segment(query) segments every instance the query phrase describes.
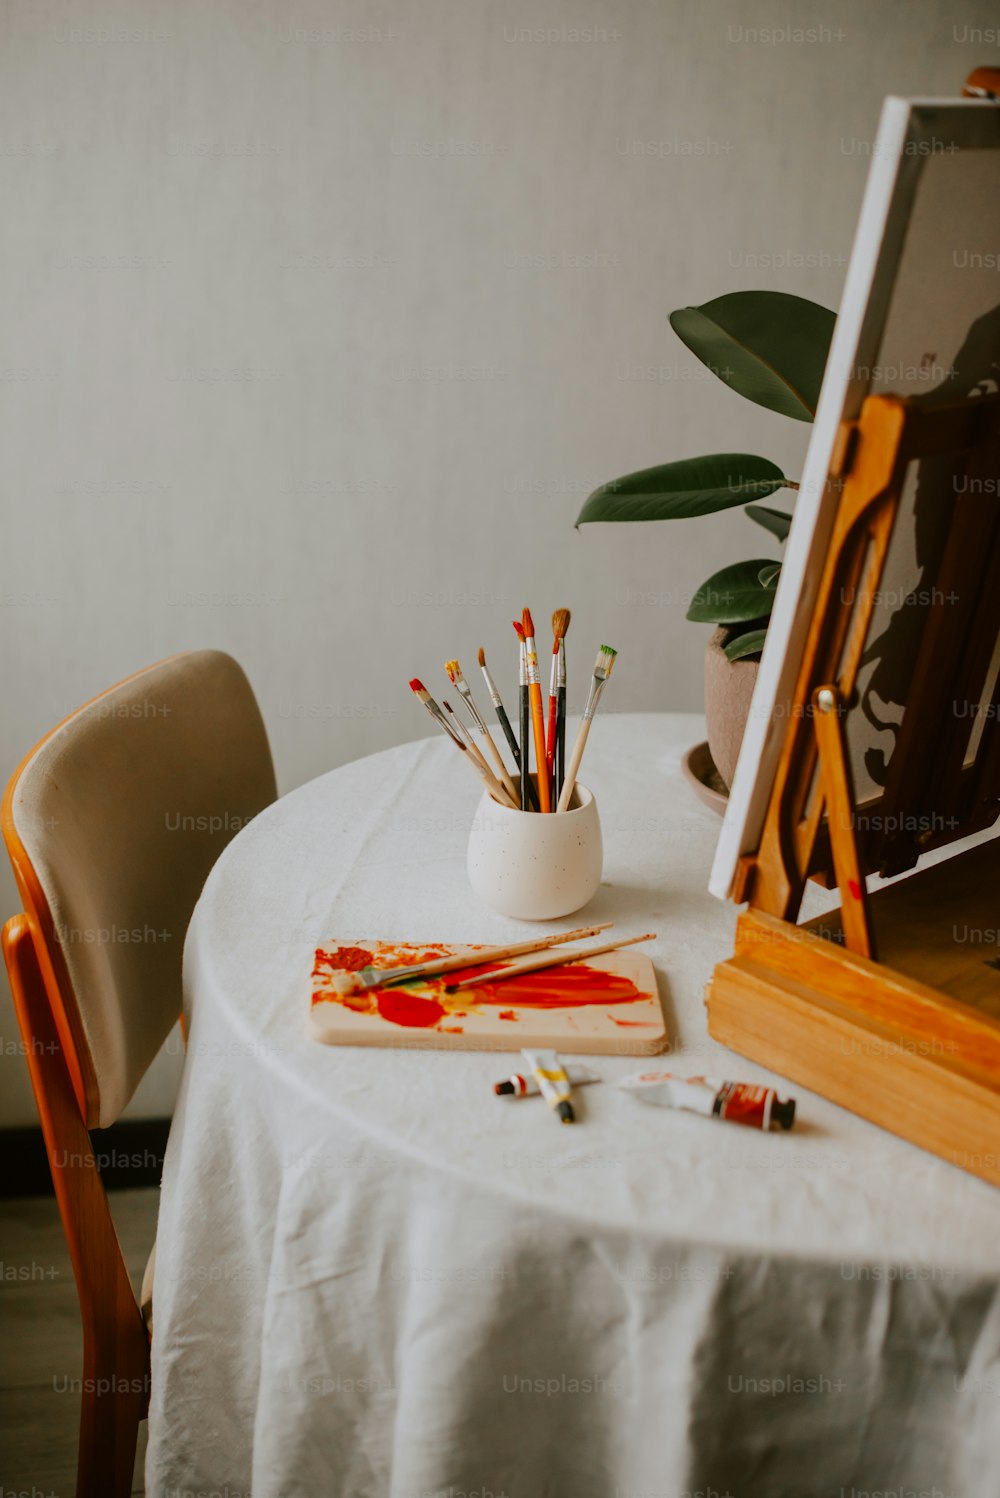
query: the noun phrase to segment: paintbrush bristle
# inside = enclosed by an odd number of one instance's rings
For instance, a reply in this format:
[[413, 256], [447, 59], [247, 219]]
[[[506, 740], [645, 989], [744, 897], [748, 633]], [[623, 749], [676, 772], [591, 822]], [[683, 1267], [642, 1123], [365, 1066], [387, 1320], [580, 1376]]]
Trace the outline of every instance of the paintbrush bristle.
[[420, 693], [425, 691], [423, 684], [419, 679], [415, 678], [410, 680], [409, 685], [412, 691], [416, 693]]
[[594, 676], [605, 681], [610, 675], [617, 652], [611, 647], [601, 645], [595, 663]]
[[457, 659], [446, 661], [445, 666], [446, 672], [450, 680], [454, 683], [461, 674], [459, 663]]
[[567, 608], [561, 608], [554, 611], [552, 618], [552, 626], [554, 639], [558, 640], [564, 638], [568, 630], [571, 618], [571, 611]]
[[486, 660], [484, 648], [480, 647], [478, 651], [478, 663], [480, 667], [485, 669], [486, 664]]
[[513, 627], [517, 635], [519, 640], [523, 642], [525, 637], [523, 625], [517, 621], [513, 621]]
[[525, 636], [533, 638], [535, 634], [532, 616], [529, 607], [524, 607], [522, 614], [522, 625]]

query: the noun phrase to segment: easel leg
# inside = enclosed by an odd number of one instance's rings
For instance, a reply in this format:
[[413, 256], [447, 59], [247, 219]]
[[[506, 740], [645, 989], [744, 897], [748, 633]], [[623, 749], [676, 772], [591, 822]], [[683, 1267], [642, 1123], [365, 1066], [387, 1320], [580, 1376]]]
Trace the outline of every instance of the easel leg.
[[835, 872], [842, 899], [842, 925], [845, 943], [850, 951], [874, 959], [875, 953], [865, 879], [860, 859], [855, 818], [855, 805], [839, 693], [834, 685], [818, 687], [812, 697], [819, 761], [820, 788], [826, 807], [830, 841]]

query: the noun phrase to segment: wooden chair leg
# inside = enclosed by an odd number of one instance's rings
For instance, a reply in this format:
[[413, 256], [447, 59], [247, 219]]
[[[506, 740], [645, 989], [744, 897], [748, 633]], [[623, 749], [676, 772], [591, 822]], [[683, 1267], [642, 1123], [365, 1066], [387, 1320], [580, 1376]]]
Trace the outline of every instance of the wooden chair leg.
[[91, 1344], [85, 1345], [76, 1498], [129, 1498], [132, 1488], [139, 1422], [144, 1417], [148, 1402], [148, 1372], [128, 1374], [116, 1363], [113, 1351]]
[[43, 984], [26, 916], [12, 916], [2, 931], [2, 944], [52, 1173], [53, 1183], [77, 1284], [84, 1331], [84, 1365], [76, 1498], [127, 1498], [131, 1491], [138, 1425], [149, 1404], [149, 1339], [123, 1259], [88, 1132], [79, 1109]]

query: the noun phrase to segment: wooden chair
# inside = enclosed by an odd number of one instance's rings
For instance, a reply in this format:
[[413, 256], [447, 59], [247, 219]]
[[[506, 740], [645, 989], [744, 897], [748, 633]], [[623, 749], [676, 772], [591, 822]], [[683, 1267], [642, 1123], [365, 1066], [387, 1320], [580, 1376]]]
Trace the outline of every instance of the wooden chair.
[[118, 1118], [180, 1013], [182, 948], [187, 925], [204, 881], [222, 850], [239, 828], [275, 799], [276, 786], [266, 731], [250, 685], [236, 661], [219, 651], [190, 651], [170, 658], [132, 676], [72, 714], [35, 747], [12, 776], [2, 804], [2, 828], [24, 908], [3, 927], [3, 948], [81, 1306], [84, 1349], [77, 1498], [124, 1498], [131, 1490], [138, 1426], [148, 1409], [152, 1255], [139, 1306], [127, 1273], [88, 1132]]

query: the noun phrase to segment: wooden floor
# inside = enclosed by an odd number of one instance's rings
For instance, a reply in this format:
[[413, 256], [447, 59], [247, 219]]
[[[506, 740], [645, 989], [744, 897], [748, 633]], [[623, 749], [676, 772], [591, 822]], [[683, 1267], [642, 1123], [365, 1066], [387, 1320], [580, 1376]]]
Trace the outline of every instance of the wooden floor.
[[[75, 1285], [54, 1198], [40, 1197], [0, 1201], [0, 1492], [40, 1493], [46, 1498], [74, 1498], [79, 1398], [72, 1385], [81, 1378], [82, 1341]], [[155, 1234], [158, 1190], [113, 1191], [109, 1197], [122, 1248], [134, 1285], [138, 1287]], [[133, 1492], [142, 1495], [146, 1422], [141, 1423]]]

